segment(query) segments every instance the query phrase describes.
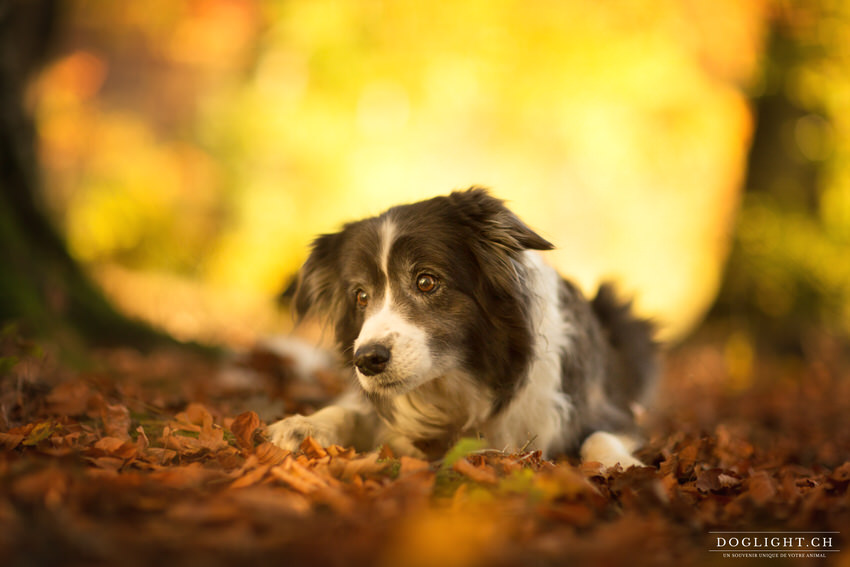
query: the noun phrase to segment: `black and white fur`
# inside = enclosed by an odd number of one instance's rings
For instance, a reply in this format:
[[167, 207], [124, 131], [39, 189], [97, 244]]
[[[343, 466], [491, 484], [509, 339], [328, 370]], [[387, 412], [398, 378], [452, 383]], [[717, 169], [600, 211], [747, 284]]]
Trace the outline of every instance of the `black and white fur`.
[[299, 276], [293, 305], [300, 318], [311, 312], [329, 317], [341, 355], [356, 376], [352, 389], [334, 404], [308, 416], [295, 415], [272, 424], [266, 433], [273, 443], [295, 451], [308, 434], [322, 444], [352, 445], [365, 451], [386, 443], [398, 454], [435, 457], [462, 436], [482, 436], [492, 448], [514, 450], [526, 447], [541, 449], [546, 456], [579, 450], [584, 460], [626, 466], [640, 464], [631, 454], [634, 428], [633, 405], [645, 403], [657, 372], [654, 344], [649, 323], [630, 316], [628, 304], [617, 303], [609, 286], [602, 286], [593, 302], [588, 302], [577, 288], [544, 263], [538, 251], [553, 248], [484, 189], [476, 188], [394, 208], [376, 217], [345, 225], [340, 232], [317, 237]]

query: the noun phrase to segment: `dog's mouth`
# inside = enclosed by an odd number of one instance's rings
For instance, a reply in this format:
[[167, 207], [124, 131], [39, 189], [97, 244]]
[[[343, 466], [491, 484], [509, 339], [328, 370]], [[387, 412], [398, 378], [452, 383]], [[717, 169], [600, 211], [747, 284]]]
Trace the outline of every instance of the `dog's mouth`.
[[407, 384], [408, 381], [385, 373], [369, 376], [365, 375], [358, 370], [356, 373], [359, 382], [361, 386], [368, 394], [372, 395], [387, 396], [401, 394], [408, 389]]

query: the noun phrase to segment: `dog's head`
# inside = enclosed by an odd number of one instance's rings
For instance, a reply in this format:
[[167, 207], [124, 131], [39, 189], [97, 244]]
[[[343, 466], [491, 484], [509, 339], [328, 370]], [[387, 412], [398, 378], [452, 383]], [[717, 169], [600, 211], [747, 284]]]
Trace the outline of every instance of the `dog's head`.
[[374, 398], [401, 394], [438, 377], [459, 371], [483, 381], [493, 392], [497, 401], [504, 401], [523, 380], [531, 354], [532, 342], [528, 312], [530, 299], [524, 276], [523, 252], [530, 249], [545, 250], [553, 246], [526, 226], [497, 199], [478, 187], [465, 191], [391, 209], [382, 215], [345, 225], [340, 232], [318, 237], [299, 275], [294, 304], [299, 318], [310, 312], [329, 317], [344, 358], [354, 366], [361, 387]]

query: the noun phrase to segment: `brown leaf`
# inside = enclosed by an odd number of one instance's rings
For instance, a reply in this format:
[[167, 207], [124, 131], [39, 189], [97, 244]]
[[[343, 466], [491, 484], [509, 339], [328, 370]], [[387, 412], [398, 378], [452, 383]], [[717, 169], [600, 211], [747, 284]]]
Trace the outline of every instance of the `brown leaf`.
[[829, 475], [832, 480], [838, 483], [843, 483], [850, 482], [850, 461], [844, 463], [836, 469]]
[[236, 503], [253, 518], [264, 517], [277, 521], [280, 517], [303, 516], [311, 510], [311, 502], [308, 498], [293, 492], [281, 490], [277, 487], [259, 484], [226, 493], [228, 498]]
[[740, 480], [726, 473], [723, 469], [718, 468], [714, 468], [698, 472], [695, 487], [703, 493], [712, 492], [718, 493], [724, 491], [729, 488], [735, 487], [741, 484]]
[[[599, 491], [582, 473], [570, 466], [561, 466], [537, 475], [535, 479], [535, 486], [545, 494], [548, 499], [553, 499], [562, 497], [573, 498], [588, 494], [594, 495]], [[627, 478], [624, 474], [619, 477], [621, 481]], [[637, 471], [641, 469], [633, 469]]]
[[400, 475], [404, 476], [416, 472], [430, 469], [430, 463], [421, 459], [405, 456], [400, 457]]
[[219, 481], [225, 478], [223, 473], [206, 467], [199, 463], [190, 463], [189, 465], [181, 466], [174, 466], [150, 473], [150, 478], [157, 480], [167, 486], [184, 489], [185, 488], [196, 488], [201, 487], [213, 481]]
[[274, 465], [278, 465], [285, 461], [291, 454], [290, 452], [279, 447], [269, 442], [265, 442], [256, 447], [255, 454], [260, 463]]
[[175, 460], [178, 454], [177, 451], [171, 449], [154, 447], [149, 447], [144, 450], [144, 455], [146, 460], [159, 466], [163, 466]]
[[104, 437], [95, 443], [94, 448], [101, 451], [107, 455], [124, 459], [131, 459], [137, 455], [137, 449], [136, 445], [128, 440], [125, 440], [114, 437]]
[[[337, 457], [345, 459], [352, 459], [356, 454], [356, 450], [352, 447], [344, 448], [338, 445], [331, 445], [331, 446], [324, 448], [331, 457]], [[383, 459], [386, 457], [380, 457]]]
[[545, 508], [544, 512], [547, 517], [572, 525], [580, 527], [585, 527], [591, 525], [596, 517], [595, 510], [584, 502], [560, 502], [555, 505]]
[[142, 426], [138, 426], [136, 429], [138, 435], [136, 443], [136, 446], [139, 451], [142, 451], [146, 449], [150, 446], [150, 442]]
[[308, 436], [302, 443], [300, 449], [309, 458], [323, 458], [329, 455], [326, 450], [314, 439]]
[[608, 467], [599, 462], [592, 461], [586, 462], [583, 461], [579, 467], [581, 472], [585, 477], [590, 478], [596, 477], [601, 478], [607, 478], [608, 474]]
[[718, 476], [718, 480], [722, 488], [731, 488], [739, 486], [741, 484], [741, 480], [734, 476], [724, 473], [720, 473]]
[[310, 494], [319, 490], [330, 486], [327, 479], [323, 478], [294, 460], [287, 460], [282, 464], [271, 469], [271, 474], [283, 481], [295, 490], [304, 494]]
[[700, 447], [700, 440], [693, 440], [678, 452], [677, 459], [676, 474], [679, 479], [686, 479], [690, 477], [693, 471], [698, 455]]
[[39, 502], [54, 507], [63, 500], [68, 490], [69, 481], [67, 472], [56, 465], [51, 467], [32, 471], [15, 479], [11, 487], [11, 493], [22, 500], [34, 503]]
[[0, 432], [0, 447], [4, 450], [9, 451], [15, 449], [24, 439], [24, 435], [6, 433]]
[[238, 446], [243, 449], [250, 450], [254, 448], [254, 435], [260, 425], [260, 421], [258, 416], [254, 411], [249, 411], [241, 414], [236, 417], [229, 428], [236, 438]]
[[213, 423], [213, 419], [211, 414], [203, 404], [195, 403], [190, 403], [183, 412], [179, 413], [175, 416], [174, 421], [171, 425], [172, 429], [176, 429], [188, 431], [192, 431], [200, 433], [204, 426], [211, 427]]
[[249, 470], [237, 478], [230, 486], [230, 488], [242, 488], [256, 484], [263, 480], [269, 471], [272, 465], [265, 464]]
[[223, 439], [223, 430], [209, 430], [200, 432], [197, 438], [182, 434], [178, 431], [173, 430], [170, 426], [166, 426], [163, 431], [162, 438], [162, 443], [166, 448], [171, 449], [185, 455], [194, 457], [199, 456], [206, 452], [213, 451], [230, 446]]
[[120, 404], [110, 405], [112, 404], [104, 404], [101, 408], [101, 417], [103, 421], [106, 436], [127, 440], [130, 438], [129, 433], [131, 422], [130, 413], [127, 407]]
[[495, 472], [491, 467], [484, 465], [476, 467], [465, 458], [462, 458], [455, 462], [452, 468], [457, 472], [476, 482], [484, 484], [494, 484], [498, 483], [498, 478]]
[[74, 381], [70, 382], [64, 382], [58, 385], [48, 394], [47, 399], [49, 411], [57, 415], [72, 416], [82, 415], [87, 413], [93, 394], [91, 387], [87, 383], [80, 381]]
[[185, 420], [189, 423], [202, 426], [206, 424], [212, 424], [213, 420], [212, 416], [208, 409], [203, 404], [197, 403], [190, 403], [184, 412], [178, 415], [178, 417], [185, 416]]
[[366, 477], [380, 475], [384, 473], [388, 467], [389, 463], [385, 461], [379, 461], [379, 453], [371, 453], [366, 456], [349, 460], [343, 460], [344, 465], [341, 476], [342, 480], [351, 480], [356, 476], [364, 476]]
[[199, 435], [198, 443], [201, 448], [207, 449], [213, 452], [229, 447], [229, 445], [224, 439], [224, 430], [218, 427], [213, 427], [212, 423], [211, 421], [205, 422]]
[[125, 460], [121, 458], [108, 456], [103, 456], [105, 457], [89, 458], [89, 462], [98, 467], [110, 471], [118, 471], [124, 466]]
[[748, 493], [751, 499], [758, 505], [764, 505], [771, 501], [776, 496], [777, 490], [775, 483], [768, 473], [764, 471], [758, 471], [750, 475], [748, 482]]

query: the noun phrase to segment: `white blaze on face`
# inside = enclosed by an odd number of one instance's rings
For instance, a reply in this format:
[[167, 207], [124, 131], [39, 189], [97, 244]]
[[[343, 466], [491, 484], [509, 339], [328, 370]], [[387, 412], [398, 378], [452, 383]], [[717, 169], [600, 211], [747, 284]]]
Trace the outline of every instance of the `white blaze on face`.
[[389, 253], [395, 234], [395, 227], [390, 220], [386, 220], [381, 228], [380, 266], [384, 273], [386, 285], [383, 295], [383, 303], [379, 309], [368, 315], [354, 344], [355, 353], [362, 347], [372, 344], [379, 344], [390, 350], [390, 361], [383, 372], [374, 376], [365, 376], [357, 370], [357, 376], [363, 388], [368, 392], [380, 391], [382, 386], [393, 386], [401, 390], [409, 390], [433, 378], [433, 363], [425, 331], [402, 316], [393, 300], [392, 285], [389, 273]]
[[388, 282], [389, 266], [389, 256], [393, 241], [395, 240], [395, 233], [396, 229], [394, 224], [388, 219], [386, 219], [381, 226], [379, 238], [380, 240], [380, 266]]

